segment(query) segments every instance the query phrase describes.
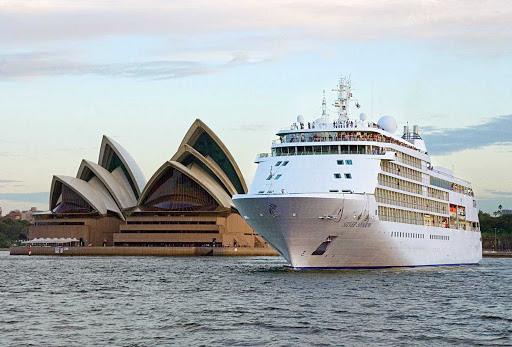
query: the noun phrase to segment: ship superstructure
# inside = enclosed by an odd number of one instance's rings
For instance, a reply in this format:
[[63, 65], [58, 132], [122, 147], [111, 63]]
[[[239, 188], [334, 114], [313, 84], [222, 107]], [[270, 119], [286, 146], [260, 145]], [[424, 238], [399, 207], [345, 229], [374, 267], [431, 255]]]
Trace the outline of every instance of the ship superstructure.
[[270, 244], [295, 268], [367, 268], [475, 264], [481, 260], [481, 239], [477, 208], [471, 184], [454, 176], [451, 170], [432, 165], [425, 143], [420, 135], [418, 126], [404, 126], [403, 136], [395, 135], [397, 125], [393, 117], [383, 116], [376, 123], [368, 120], [365, 114], [361, 113], [358, 120], [350, 119], [349, 106], [361, 107], [354, 99], [349, 78], [341, 78], [336, 89], [337, 97], [333, 105], [338, 109], [334, 120], [328, 118], [325, 95], [322, 102], [322, 116], [308, 123], [300, 115], [290, 128], [277, 131], [278, 139], [273, 142], [270, 153], [258, 154], [255, 161], [258, 167], [248, 194], [234, 195], [234, 203], [251, 227]]

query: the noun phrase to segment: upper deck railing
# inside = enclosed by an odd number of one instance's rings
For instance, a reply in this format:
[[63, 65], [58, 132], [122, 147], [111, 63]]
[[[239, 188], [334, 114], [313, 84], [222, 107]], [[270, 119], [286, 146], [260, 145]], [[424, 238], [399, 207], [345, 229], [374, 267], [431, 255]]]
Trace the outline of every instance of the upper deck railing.
[[361, 122], [350, 120], [338, 121], [340, 120], [336, 120], [331, 123], [315, 124], [314, 122], [302, 123], [296, 124], [298, 123], [294, 123], [289, 127], [281, 129], [284, 130], [297, 130], [308, 129], [325, 130], [329, 128], [340, 129], [366, 129], [370, 128], [381, 129], [381, 128], [378, 124], [371, 122]]
[[384, 143], [398, 145], [425, 154], [429, 153], [419, 150], [413, 146], [388, 136], [378, 133], [356, 132], [350, 131], [352, 132], [340, 131], [336, 132], [330, 131], [324, 131], [322, 132], [314, 133], [310, 132], [302, 133], [296, 133], [281, 135], [279, 139], [273, 140], [272, 144], [287, 143], [314, 142], [326, 142], [349, 141], [360, 141]]

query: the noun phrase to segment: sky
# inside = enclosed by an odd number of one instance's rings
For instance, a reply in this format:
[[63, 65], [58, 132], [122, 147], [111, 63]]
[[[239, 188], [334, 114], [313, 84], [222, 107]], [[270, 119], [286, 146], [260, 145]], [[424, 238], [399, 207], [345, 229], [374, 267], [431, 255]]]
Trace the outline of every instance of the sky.
[[144, 1], [20, 0], [0, 0], [0, 205], [4, 214], [13, 209], [48, 208], [48, 194], [53, 174], [75, 176], [82, 159], [97, 161], [102, 135], [108, 135], [119, 143], [135, 158], [147, 179], [175, 153], [182, 138], [195, 119], [200, 118], [221, 138], [236, 159], [247, 181], [251, 182], [256, 166], [253, 161], [257, 153], [268, 152], [277, 130], [291, 124], [300, 113], [308, 121], [317, 118], [321, 111], [322, 90], [326, 90], [328, 100], [334, 100], [333, 89], [340, 75], [351, 75], [355, 96], [365, 112], [376, 122], [382, 115], [392, 115], [400, 126], [418, 124], [434, 164], [454, 169], [456, 176], [472, 182], [480, 209], [489, 212], [512, 206], [512, 2], [508, 0], [382, 0], [252, 1], [148, 0]]

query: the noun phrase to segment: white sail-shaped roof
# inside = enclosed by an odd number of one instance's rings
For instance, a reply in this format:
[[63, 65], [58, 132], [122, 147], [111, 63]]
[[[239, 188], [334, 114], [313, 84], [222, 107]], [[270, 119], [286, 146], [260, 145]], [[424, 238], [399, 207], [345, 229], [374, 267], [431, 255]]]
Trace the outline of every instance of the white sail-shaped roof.
[[233, 157], [225, 145], [211, 129], [204, 123], [200, 119], [196, 119], [184, 137], [180, 145], [180, 148], [188, 145], [197, 151], [204, 157], [215, 162], [219, 168], [225, 173], [238, 193], [241, 194], [247, 193], [248, 189], [242, 173]]
[[132, 189], [126, 190], [127, 181], [121, 183], [114, 175], [100, 165], [84, 159], [81, 164], [77, 176], [77, 178], [87, 181], [89, 181], [93, 176], [98, 178], [105, 186], [121, 210], [136, 206], [137, 202], [135, 196], [131, 190]]
[[213, 178], [219, 182], [227, 193], [229, 193], [231, 196], [237, 194], [237, 192], [233, 184], [222, 169], [218, 165], [210, 156], [205, 157], [200, 153], [188, 144], [184, 144], [172, 158], [171, 161], [176, 161], [188, 167], [189, 167], [191, 163], [199, 163], [214, 176]]
[[107, 215], [108, 211], [118, 214], [121, 219], [125, 218], [110, 194], [100, 180], [96, 177], [87, 182], [78, 178], [67, 176], [54, 176], [52, 182], [50, 197], [50, 209], [53, 210], [60, 201], [59, 200], [61, 192], [59, 192], [59, 187], [66, 186], [83, 199], [99, 214], [103, 216]]
[[[136, 198], [139, 198], [146, 184], [146, 180], [141, 170], [131, 155], [120, 145], [112, 139], [106, 136], [103, 136], [98, 163], [98, 164], [110, 172], [113, 172], [116, 168], [121, 167], [127, 178], [129, 185], [127, 188], [132, 190]], [[119, 162], [116, 161], [118, 157]]]

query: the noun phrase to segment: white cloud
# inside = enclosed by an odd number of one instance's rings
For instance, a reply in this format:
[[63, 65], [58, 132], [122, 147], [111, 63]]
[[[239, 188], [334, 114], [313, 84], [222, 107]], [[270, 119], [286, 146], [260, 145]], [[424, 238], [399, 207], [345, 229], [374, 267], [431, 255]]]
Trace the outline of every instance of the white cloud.
[[0, 18], [3, 28], [10, 35], [2, 35], [0, 42], [70, 39], [111, 35], [144, 35], [171, 36], [238, 31], [258, 31], [270, 36], [278, 33], [283, 40], [297, 38], [320, 38], [353, 40], [395, 37], [414, 39], [457, 39], [462, 42], [466, 41], [484, 43], [491, 41], [507, 42], [512, 36], [512, 2], [508, 0], [429, 0], [388, 0], [372, 1], [348, 0], [298, 1], [276, 0], [242, 1], [206, 1], [198, 0], [176, 1], [153, 0], [149, 1], [43, 1], [20, 0], [0, 2]]
[[92, 75], [112, 77], [131, 78], [149, 80], [156, 80], [180, 78], [195, 75], [200, 75], [214, 73], [223, 69], [232, 68], [243, 65], [257, 64], [263, 61], [252, 60], [243, 55], [237, 55], [224, 63], [215, 65], [189, 61], [168, 60], [160, 61], [147, 61], [135, 63], [93, 64], [70, 61], [54, 53], [38, 52], [0, 55], [0, 79], [8, 79], [44, 76], [75, 75]]

